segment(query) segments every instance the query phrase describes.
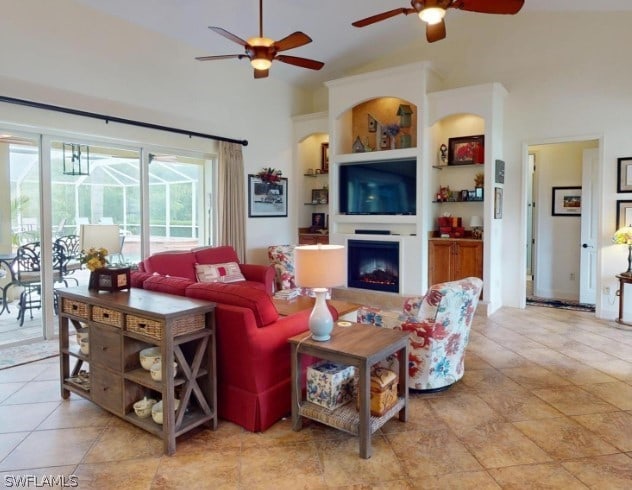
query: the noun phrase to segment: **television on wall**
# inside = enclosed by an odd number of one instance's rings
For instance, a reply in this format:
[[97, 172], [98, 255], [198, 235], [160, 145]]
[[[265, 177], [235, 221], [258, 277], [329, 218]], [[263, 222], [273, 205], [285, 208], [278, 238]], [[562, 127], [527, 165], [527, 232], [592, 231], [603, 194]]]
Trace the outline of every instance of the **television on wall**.
[[349, 215], [416, 215], [417, 179], [417, 170], [416, 159], [403, 159], [401, 160], [379, 161], [348, 164], [340, 164], [339, 169], [339, 213]]

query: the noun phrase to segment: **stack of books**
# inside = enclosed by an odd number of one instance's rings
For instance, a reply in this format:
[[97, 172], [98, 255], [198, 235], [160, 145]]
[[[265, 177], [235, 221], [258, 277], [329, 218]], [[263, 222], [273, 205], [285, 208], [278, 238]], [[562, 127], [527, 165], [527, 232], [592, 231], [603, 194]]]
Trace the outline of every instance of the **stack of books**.
[[299, 296], [300, 294], [300, 288], [296, 288], [292, 289], [288, 289], [277, 291], [274, 296], [276, 299], [289, 300], [293, 299]]

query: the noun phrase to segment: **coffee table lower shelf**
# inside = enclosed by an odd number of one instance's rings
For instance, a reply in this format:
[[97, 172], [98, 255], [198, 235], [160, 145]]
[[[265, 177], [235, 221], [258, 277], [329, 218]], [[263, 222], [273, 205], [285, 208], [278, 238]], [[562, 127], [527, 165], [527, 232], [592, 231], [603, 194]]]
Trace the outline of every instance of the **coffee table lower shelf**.
[[[359, 428], [360, 422], [359, 413], [356, 408], [356, 403], [355, 399], [348, 403], [333, 410], [328, 409], [319, 405], [306, 401], [302, 402], [299, 409], [299, 415], [324, 424], [357, 436], [360, 432]], [[398, 413], [404, 407], [406, 402], [403, 397], [399, 397], [395, 404], [381, 416], [370, 416], [369, 424], [371, 433], [375, 432]]]

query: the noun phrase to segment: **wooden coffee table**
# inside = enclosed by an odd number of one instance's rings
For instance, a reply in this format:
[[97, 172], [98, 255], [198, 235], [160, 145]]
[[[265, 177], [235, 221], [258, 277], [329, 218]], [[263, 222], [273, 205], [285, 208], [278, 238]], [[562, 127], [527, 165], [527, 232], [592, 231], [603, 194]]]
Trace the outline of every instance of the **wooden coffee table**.
[[[280, 315], [287, 316], [305, 310], [313, 308], [315, 300], [315, 298], [307, 296], [300, 296], [290, 300], [286, 300], [273, 298], [273, 302]], [[356, 321], [355, 315], [351, 315], [357, 311], [362, 305], [345, 301], [337, 300], [327, 300], [327, 303], [337, 311], [340, 319]], [[346, 316], [349, 315], [347, 318], [342, 318]]]
[[[408, 392], [407, 353], [410, 334], [406, 332], [356, 323], [352, 323], [349, 327], [335, 325], [330, 341], [314, 341], [308, 333], [303, 333], [290, 338], [291, 348], [292, 400], [292, 418], [293, 428], [296, 432], [302, 428], [302, 418], [305, 417], [359, 436], [360, 456], [366, 459], [371, 457], [371, 435], [395, 415], [399, 414], [399, 420], [405, 422], [407, 418]], [[359, 369], [359, 383], [358, 396], [360, 401], [358, 413], [354, 400], [334, 410], [329, 410], [316, 404], [303, 400], [300, 378], [301, 355], [307, 355], [347, 365], [353, 365]], [[370, 416], [370, 367], [394, 353], [399, 354], [399, 378], [397, 403], [381, 417]]]

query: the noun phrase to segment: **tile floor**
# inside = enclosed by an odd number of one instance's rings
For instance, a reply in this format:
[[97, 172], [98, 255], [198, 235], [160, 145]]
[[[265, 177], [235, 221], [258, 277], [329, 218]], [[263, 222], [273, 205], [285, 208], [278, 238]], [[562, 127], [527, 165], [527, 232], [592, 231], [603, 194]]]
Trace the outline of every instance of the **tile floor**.
[[0, 479], [5, 486], [15, 485], [15, 475], [33, 475], [40, 479], [47, 475], [75, 475], [80, 488], [112, 489], [221, 488], [237, 489], [356, 488], [490, 489], [495, 488], [596, 488], [601, 489], [632, 488], [632, 333], [611, 322], [595, 320], [593, 314], [530, 306], [527, 310], [503, 309], [489, 318], [476, 318], [468, 350], [465, 376], [455, 387], [438, 395], [411, 395], [409, 423], [392, 420], [373, 439], [373, 457], [367, 461], [359, 458], [356, 438], [310, 422], [300, 432], [292, 432], [290, 420], [282, 420], [263, 434], [252, 434], [222, 420], [216, 432], [204, 430], [179, 440], [175, 457], [163, 457], [161, 441], [74, 395], [65, 402], [59, 396], [57, 359], [50, 359], [0, 371]]

